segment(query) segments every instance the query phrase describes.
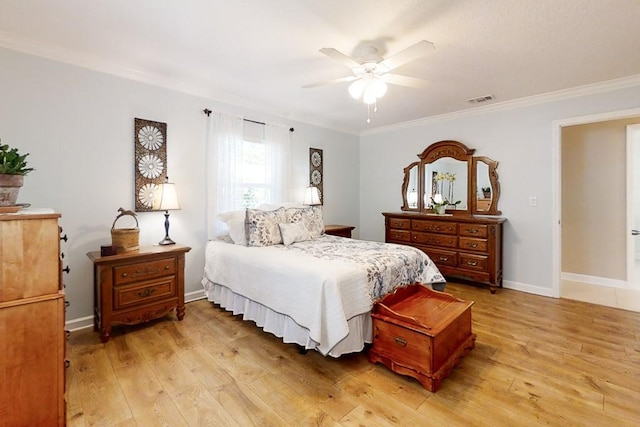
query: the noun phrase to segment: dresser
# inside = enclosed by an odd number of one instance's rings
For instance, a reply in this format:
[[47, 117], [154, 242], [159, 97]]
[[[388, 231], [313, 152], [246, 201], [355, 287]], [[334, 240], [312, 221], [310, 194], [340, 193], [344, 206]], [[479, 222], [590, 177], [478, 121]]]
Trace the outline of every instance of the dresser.
[[60, 244], [59, 213], [17, 213], [13, 214], [0, 214], [0, 374], [0, 426], [65, 426], [65, 369], [64, 294], [62, 290]]
[[446, 277], [457, 278], [488, 285], [492, 294], [502, 285], [502, 231], [505, 218], [497, 217], [484, 217], [468, 215], [441, 215], [411, 212], [401, 212], [399, 213], [383, 213], [385, 220], [385, 241], [413, 246], [423, 251], [431, 258]]
[[179, 245], [141, 247], [136, 251], [124, 252], [114, 255], [102, 256], [100, 251], [90, 252], [87, 255], [94, 265], [94, 330], [99, 331], [101, 341], [106, 343], [110, 339], [112, 325], [123, 324], [132, 325], [162, 317], [175, 308], [178, 320], [184, 319], [184, 277], [185, 255], [191, 248]]

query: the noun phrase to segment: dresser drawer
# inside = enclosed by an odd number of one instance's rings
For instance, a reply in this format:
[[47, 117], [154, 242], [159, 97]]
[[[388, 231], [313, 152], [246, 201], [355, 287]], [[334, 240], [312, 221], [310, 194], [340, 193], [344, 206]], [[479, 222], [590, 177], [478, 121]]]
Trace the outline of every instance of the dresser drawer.
[[445, 234], [423, 233], [411, 233], [411, 239], [412, 243], [445, 247], [456, 248], [458, 240], [456, 236], [444, 235]]
[[171, 275], [175, 275], [176, 271], [176, 262], [174, 257], [170, 257], [149, 262], [144, 262], [121, 266], [114, 267], [114, 283], [116, 286], [160, 277]]
[[488, 249], [488, 242], [486, 239], [463, 237], [459, 237], [459, 246], [461, 249], [482, 252], [486, 252]]
[[488, 257], [486, 256], [471, 254], [463, 253], [459, 253], [459, 260], [460, 258], [459, 267], [462, 268], [471, 270], [484, 271], [482, 272], [488, 271]]
[[457, 252], [432, 249], [430, 248], [423, 251], [429, 256], [429, 258], [433, 261], [439, 266], [447, 266], [456, 267], [458, 263], [457, 262]]
[[389, 218], [388, 221], [388, 227], [394, 229], [398, 229], [409, 230], [411, 227], [411, 220], [407, 219], [395, 218]]
[[460, 223], [459, 226], [459, 236], [465, 236], [481, 238], [486, 238], [488, 235], [488, 226], [482, 224]]
[[457, 234], [457, 223], [448, 223], [435, 221], [421, 220], [412, 220], [411, 225], [411, 229], [414, 231], [423, 231], [435, 233], [449, 234], [453, 235]]
[[150, 302], [177, 297], [175, 277], [172, 276], [158, 280], [147, 281], [142, 283], [114, 288], [114, 297], [113, 302], [115, 311]]
[[411, 232], [407, 230], [391, 229], [388, 232], [387, 240], [409, 242], [411, 241]]

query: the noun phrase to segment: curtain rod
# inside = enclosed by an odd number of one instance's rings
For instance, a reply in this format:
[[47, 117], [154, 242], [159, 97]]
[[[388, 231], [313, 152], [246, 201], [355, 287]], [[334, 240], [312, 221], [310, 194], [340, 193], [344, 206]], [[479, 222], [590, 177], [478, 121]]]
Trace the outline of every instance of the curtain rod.
[[[249, 122], [262, 125], [266, 125], [266, 123], [243, 118], [243, 121]], [[213, 111], [206, 108], [203, 110], [204, 114], [205, 114], [209, 117], [212, 112]], [[290, 132], [294, 132], [294, 128], [292, 127], [288, 129]]]

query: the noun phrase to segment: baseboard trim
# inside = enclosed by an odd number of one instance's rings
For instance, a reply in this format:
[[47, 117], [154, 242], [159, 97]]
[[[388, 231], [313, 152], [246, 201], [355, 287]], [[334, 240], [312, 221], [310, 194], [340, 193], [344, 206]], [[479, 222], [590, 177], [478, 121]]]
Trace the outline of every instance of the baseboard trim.
[[632, 288], [627, 281], [623, 280], [614, 279], [595, 276], [576, 274], [572, 273], [562, 272], [561, 275], [561, 280], [564, 280], [592, 285], [616, 288], [620, 288], [625, 289]]
[[511, 289], [537, 295], [557, 298], [558, 296], [553, 294], [553, 289], [530, 285], [513, 281], [509, 281], [503, 280], [503, 287], [507, 289]]

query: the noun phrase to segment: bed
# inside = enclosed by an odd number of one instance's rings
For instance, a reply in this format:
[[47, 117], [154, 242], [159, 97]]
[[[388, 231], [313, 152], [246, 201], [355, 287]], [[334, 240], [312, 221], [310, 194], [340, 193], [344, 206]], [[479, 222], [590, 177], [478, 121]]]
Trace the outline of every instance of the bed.
[[[324, 234], [320, 213], [313, 208], [283, 209], [277, 214], [272, 211], [248, 210], [242, 213], [234, 213], [237, 227], [226, 217], [230, 234], [207, 242], [202, 284], [208, 300], [235, 314], [241, 314], [244, 320], [251, 320], [264, 330], [281, 338], [287, 343], [295, 343], [307, 349], [314, 349], [326, 356], [338, 357], [344, 354], [362, 351], [365, 344], [372, 342], [372, 324], [370, 313], [375, 301], [398, 287], [416, 283], [441, 288], [446, 281], [433, 262], [421, 251], [409, 246], [358, 240]], [[238, 236], [240, 227], [245, 229], [245, 236]], [[264, 215], [277, 216], [264, 222]], [[296, 233], [288, 232], [295, 227]]]

